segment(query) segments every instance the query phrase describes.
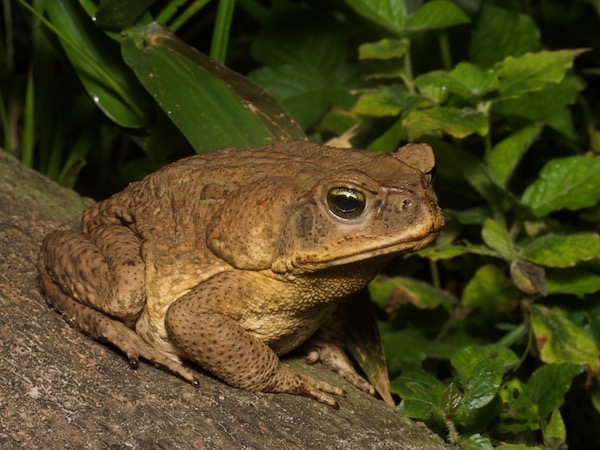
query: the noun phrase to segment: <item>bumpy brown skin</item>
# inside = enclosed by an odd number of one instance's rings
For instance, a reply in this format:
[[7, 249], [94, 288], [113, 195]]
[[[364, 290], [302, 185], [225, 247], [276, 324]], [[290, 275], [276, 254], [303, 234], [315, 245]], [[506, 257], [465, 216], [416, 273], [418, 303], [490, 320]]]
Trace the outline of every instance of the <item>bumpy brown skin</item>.
[[[80, 232], [53, 232], [44, 241], [38, 263], [42, 288], [48, 301], [71, 324], [98, 339], [108, 341], [122, 350], [134, 366], [140, 356], [197, 384], [194, 373], [181, 362], [186, 359], [194, 361], [230, 385], [254, 391], [291, 393], [307, 396], [337, 408], [337, 401], [329, 394], [343, 394], [340, 389], [303, 376], [281, 363], [278, 357], [307, 342], [310, 364], [319, 360], [362, 389], [373, 394], [373, 387], [355, 372], [344, 353], [337, 311], [341, 300], [365, 286], [392, 256], [422, 248], [434, 238], [444, 222], [429, 182], [434, 162], [432, 150], [424, 144], [411, 144], [392, 154], [380, 154], [351, 149], [337, 149], [300, 140], [253, 149], [229, 150], [186, 158], [162, 169], [84, 212]], [[363, 197], [364, 207], [348, 212], [357, 205], [344, 195]], [[342, 198], [327, 193], [336, 192], [343, 190]], [[340, 201], [341, 211], [331, 204]]]

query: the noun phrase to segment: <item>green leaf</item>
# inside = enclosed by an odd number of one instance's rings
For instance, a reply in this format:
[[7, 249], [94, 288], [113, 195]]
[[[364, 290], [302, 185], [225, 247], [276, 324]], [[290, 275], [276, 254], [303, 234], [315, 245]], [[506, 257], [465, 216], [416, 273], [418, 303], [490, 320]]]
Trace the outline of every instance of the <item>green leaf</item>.
[[304, 128], [311, 126], [333, 105], [349, 109], [356, 100], [349, 92], [358, 85], [360, 81], [357, 68], [346, 63], [347, 55], [347, 32], [343, 27], [330, 18], [315, 17], [308, 12], [294, 9], [293, 13], [286, 13], [275, 15], [253, 41], [251, 49], [253, 57], [265, 65], [250, 74], [250, 79], [274, 95]]
[[269, 144], [282, 139], [304, 139], [303, 131], [272, 97], [245, 78], [188, 46], [164, 28], [155, 24], [131, 30], [130, 37], [123, 42], [123, 56], [146, 88], [198, 152], [228, 147], [244, 147]]
[[443, 391], [441, 399], [442, 408], [446, 417], [454, 417], [462, 399], [462, 395], [454, 383], [450, 383], [447, 388]]
[[487, 360], [482, 360], [474, 367], [472, 375], [464, 384], [465, 394], [458, 409], [457, 416], [464, 411], [466, 413], [472, 410], [478, 409], [483, 407], [490, 403], [496, 395], [500, 387], [502, 380], [503, 370], [502, 366], [493, 361]]
[[431, 346], [430, 342], [421, 331], [413, 329], [390, 330], [382, 327], [381, 332], [385, 354], [390, 371], [398, 370], [402, 366], [406, 364], [421, 364], [428, 356]]
[[442, 392], [445, 390], [445, 386], [436, 378], [426, 371], [415, 365], [406, 365], [403, 369], [401, 375], [391, 381], [390, 386], [391, 391], [403, 397], [410, 395], [411, 389], [407, 389], [407, 386], [412, 385], [419, 384], [425, 387], [431, 391]]
[[[455, 180], [459, 180], [462, 178], [468, 182], [470, 186], [482, 196], [491, 205], [497, 205], [502, 201], [504, 194], [499, 193], [495, 184], [485, 169], [480, 158], [475, 156], [471, 153], [461, 149], [460, 147], [448, 144], [440, 139], [436, 139], [428, 138], [428, 142], [436, 149], [436, 161], [441, 173], [446, 177]], [[462, 191], [459, 195], [466, 195]]]
[[508, 349], [499, 345], [476, 346], [470, 345], [456, 352], [451, 359], [452, 366], [456, 369], [459, 376], [463, 383], [467, 382], [476, 372], [476, 367], [483, 361], [490, 361], [502, 368], [502, 372], [509, 370], [518, 363], [518, 358], [515, 353]]
[[550, 273], [546, 276], [546, 287], [547, 293], [552, 294], [560, 293], [577, 295], [581, 297], [587, 294], [592, 294], [600, 291], [600, 276], [599, 274], [576, 267], [571, 269], [557, 270]]
[[406, 52], [408, 48], [408, 41], [405, 39], [397, 39], [385, 38], [376, 42], [366, 43], [359, 46], [359, 60], [377, 59], [381, 59], [383, 60], [402, 57]]
[[427, 283], [414, 279], [402, 277], [397, 277], [389, 278], [382, 276], [378, 276], [369, 285], [369, 289], [372, 299], [381, 307], [386, 309], [392, 297], [397, 301], [407, 302], [412, 304], [419, 309], [432, 309], [442, 304], [452, 304], [456, 303], [456, 299], [450, 294]]
[[487, 313], [492, 314], [506, 313], [514, 309], [517, 296], [514, 286], [501, 270], [496, 266], [490, 264], [486, 264], [478, 269], [472, 279], [468, 282], [463, 291], [462, 300], [463, 305], [481, 309]]
[[565, 443], [566, 439], [566, 430], [565, 425], [560, 412], [557, 408], [552, 413], [550, 420], [547, 426], [543, 428], [543, 432], [544, 440], [545, 444], [549, 446], [549, 448], [560, 448], [561, 445]]
[[409, 140], [414, 140], [426, 134], [430, 134], [438, 131], [442, 131], [454, 137], [461, 139], [476, 132], [482, 136], [487, 135], [489, 128], [489, 123], [487, 117], [482, 113], [471, 108], [437, 107], [423, 110], [416, 110], [409, 112], [404, 121], [404, 125], [408, 130], [409, 136]]
[[46, 10], [50, 19], [71, 63], [87, 92], [101, 110], [115, 123], [128, 128], [140, 128], [144, 127], [153, 108], [151, 101], [130, 70], [120, 58], [117, 45], [95, 27], [91, 20], [76, 2], [68, 0], [55, 0], [46, 4]]
[[484, 5], [477, 18], [470, 40], [469, 56], [472, 61], [485, 67], [490, 66], [510, 55], [518, 56], [528, 52], [537, 51], [540, 47], [540, 33], [534, 21], [530, 16], [494, 6]]
[[426, 257], [434, 261], [436, 261], [455, 258], [455, 257], [460, 256], [469, 252], [470, 251], [468, 246], [458, 245], [450, 245], [440, 249], [431, 246], [419, 251], [418, 254], [421, 256]]
[[539, 178], [526, 189], [521, 200], [524, 205], [530, 206], [538, 217], [542, 217], [554, 211], [564, 208], [575, 210], [591, 206], [597, 203], [600, 198], [600, 156], [591, 157], [578, 155], [549, 161], [541, 170]]
[[543, 450], [541, 447], [537, 446], [530, 446], [522, 444], [503, 444], [494, 448], [496, 449], [494, 450]]
[[572, 379], [583, 371], [583, 367], [573, 364], [550, 364], [538, 368], [532, 375], [525, 385], [521, 394], [514, 402], [511, 406], [519, 419], [526, 419], [530, 421], [535, 421], [538, 417], [545, 418], [554, 410], [562, 404], [564, 400], [564, 395], [570, 390]]
[[571, 68], [575, 57], [587, 51], [581, 48], [574, 50], [544, 51], [536, 53], [529, 53], [519, 57], [510, 56], [497, 65], [496, 70], [498, 78], [500, 95], [504, 98], [517, 97], [525, 93], [541, 90], [547, 83], [560, 83], [563, 79], [567, 70]]
[[593, 372], [597, 372], [600, 367], [600, 362], [597, 347], [594, 340], [581, 328], [567, 318], [563, 311], [558, 308], [549, 308], [539, 305], [533, 305], [530, 314], [531, 324], [540, 356], [545, 363], [567, 363], [588, 366]]
[[496, 72], [492, 69], [483, 69], [476, 65], [466, 62], [461, 62], [450, 72], [450, 76], [457, 82], [461, 84], [461, 88], [457, 88], [457, 84], [447, 87], [451, 90], [456, 89], [455, 93], [464, 97], [478, 97], [497, 89], [498, 83]]
[[295, 67], [290, 65], [277, 67], [264, 67], [251, 72], [250, 79], [254, 82], [268, 91], [279, 100], [302, 127], [307, 127], [314, 123], [321, 115], [327, 111], [330, 102], [325, 93], [327, 89], [327, 83], [320, 72], [311, 68], [306, 68], [300, 71]]
[[482, 230], [482, 239], [487, 246], [497, 251], [500, 256], [506, 259], [512, 259], [519, 256], [518, 255], [515, 250], [511, 239], [505, 226], [501, 225], [492, 219], [487, 219], [484, 224]]
[[407, 366], [403, 370], [401, 375], [393, 380], [390, 384], [391, 391], [398, 394], [402, 397], [402, 403], [394, 410], [413, 418], [424, 420], [428, 419], [433, 415], [442, 416], [442, 410], [441, 399], [446, 387], [432, 376], [425, 371], [415, 366]]
[[422, 5], [408, 20], [404, 31], [411, 32], [415, 32], [449, 27], [470, 22], [469, 18], [460, 8], [450, 1], [442, 0], [428, 2]]
[[581, 234], [564, 235], [548, 234], [538, 238], [534, 238], [518, 244], [522, 250], [522, 256], [526, 259], [530, 261], [544, 266], [560, 268], [571, 267], [582, 261], [599, 258], [600, 256], [600, 235], [596, 233], [579, 233]]
[[402, 85], [391, 85], [367, 91], [361, 94], [352, 110], [354, 113], [378, 117], [395, 116], [402, 112], [405, 107], [413, 102], [412, 96]]
[[441, 103], [448, 94], [455, 94], [463, 98], [467, 98], [479, 97], [497, 88], [497, 74], [491, 69], [484, 70], [473, 64], [466, 62], [461, 62], [450, 72], [440, 70], [428, 72], [415, 78], [415, 84], [421, 93], [437, 103]]
[[464, 450], [493, 450], [494, 448], [489, 438], [482, 436], [478, 433], [471, 436], [467, 439], [463, 437], [460, 441], [460, 448]]
[[404, 30], [407, 19], [407, 14], [404, 1], [394, 0], [346, 0], [346, 3], [360, 15], [393, 32], [400, 34]]
[[462, 88], [461, 84], [456, 82], [446, 71], [431, 71], [419, 76], [415, 80], [415, 84], [418, 89], [420, 94], [429, 99], [436, 104], [440, 104], [444, 102], [450, 93], [450, 89], [458, 90]]
[[298, 68], [309, 67], [319, 69], [325, 73], [332, 72], [347, 60], [347, 32], [345, 28], [330, 17], [321, 17], [295, 8], [293, 11], [280, 14], [272, 18], [262, 31], [253, 39], [251, 49], [252, 57], [264, 65], [273, 67], [288, 66], [294, 66]]
[[125, 2], [121, 0], [102, 0], [95, 16], [97, 26], [110, 29], [123, 29], [133, 25], [136, 21], [156, 0], [129, 0]]
[[516, 167], [525, 153], [531, 145], [538, 137], [543, 127], [543, 123], [534, 123], [525, 127], [501, 141], [495, 145], [487, 160], [487, 166], [497, 182], [502, 186], [506, 186]]
[[[493, 100], [490, 111], [495, 115], [499, 115], [504, 117], [525, 119], [529, 122], [543, 122], [561, 132], [565, 133], [565, 125], [558, 123], [556, 118], [566, 114], [568, 121], [570, 121], [570, 113], [569, 106], [576, 102], [579, 91], [583, 88], [580, 82], [572, 76], [567, 75], [561, 83], [557, 84], [547, 84], [541, 91], [526, 93], [516, 98]], [[568, 125], [566, 128], [572, 127], [572, 125]]]
[[451, 358], [452, 365], [458, 373], [465, 391], [464, 395], [456, 412], [456, 421], [465, 424], [479, 421], [477, 416], [481, 415], [479, 410], [491, 404], [499, 391], [504, 373], [518, 363], [518, 358], [513, 352], [499, 345], [475, 346], [471, 345], [457, 351]]

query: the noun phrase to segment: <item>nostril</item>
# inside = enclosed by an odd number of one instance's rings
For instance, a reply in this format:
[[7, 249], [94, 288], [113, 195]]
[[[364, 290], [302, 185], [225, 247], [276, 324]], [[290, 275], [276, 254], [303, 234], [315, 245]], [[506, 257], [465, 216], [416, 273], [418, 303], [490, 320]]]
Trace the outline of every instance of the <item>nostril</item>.
[[400, 213], [412, 207], [412, 201], [409, 199], [405, 199], [400, 202], [397, 203], [395, 207], [397, 213]]

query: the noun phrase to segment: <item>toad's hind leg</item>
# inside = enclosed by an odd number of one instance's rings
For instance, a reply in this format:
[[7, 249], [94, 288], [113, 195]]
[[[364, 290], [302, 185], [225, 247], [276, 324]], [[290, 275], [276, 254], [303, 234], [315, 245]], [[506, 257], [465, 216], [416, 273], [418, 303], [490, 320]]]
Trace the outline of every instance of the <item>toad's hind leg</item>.
[[199, 364], [214, 375], [232, 386], [253, 391], [270, 392], [280, 392], [306, 396], [338, 409], [338, 403], [331, 394], [342, 395], [342, 390], [325, 382], [304, 376], [289, 366], [282, 364], [276, 355], [264, 342], [260, 341], [244, 329], [234, 320], [216, 311], [224, 304], [228, 305], [239, 281], [231, 278], [226, 274], [221, 274], [204, 283], [177, 300], [168, 310], [165, 323], [169, 337], [184, 353], [187, 358]]
[[194, 374], [178, 362], [148, 344], [122, 321], [132, 322], [140, 313], [145, 300], [143, 275], [144, 265], [139, 254], [139, 242], [132, 232], [124, 227], [112, 226], [101, 229], [91, 237], [94, 241], [78, 233], [67, 231], [54, 232], [45, 238], [38, 260], [38, 267], [41, 287], [49, 304], [62, 315], [69, 324], [99, 340], [109, 342], [124, 352], [134, 368], [141, 357], [169, 370], [189, 381], [198, 384]]

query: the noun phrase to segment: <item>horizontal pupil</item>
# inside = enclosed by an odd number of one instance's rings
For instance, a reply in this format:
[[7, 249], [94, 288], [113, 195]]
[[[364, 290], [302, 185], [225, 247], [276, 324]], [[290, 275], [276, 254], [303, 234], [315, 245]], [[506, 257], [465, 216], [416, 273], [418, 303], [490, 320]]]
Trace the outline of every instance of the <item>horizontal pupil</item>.
[[350, 211], [355, 209], [359, 206], [358, 202], [355, 197], [348, 194], [344, 194], [342, 195], [338, 195], [335, 202], [337, 206], [341, 209], [345, 211]]

